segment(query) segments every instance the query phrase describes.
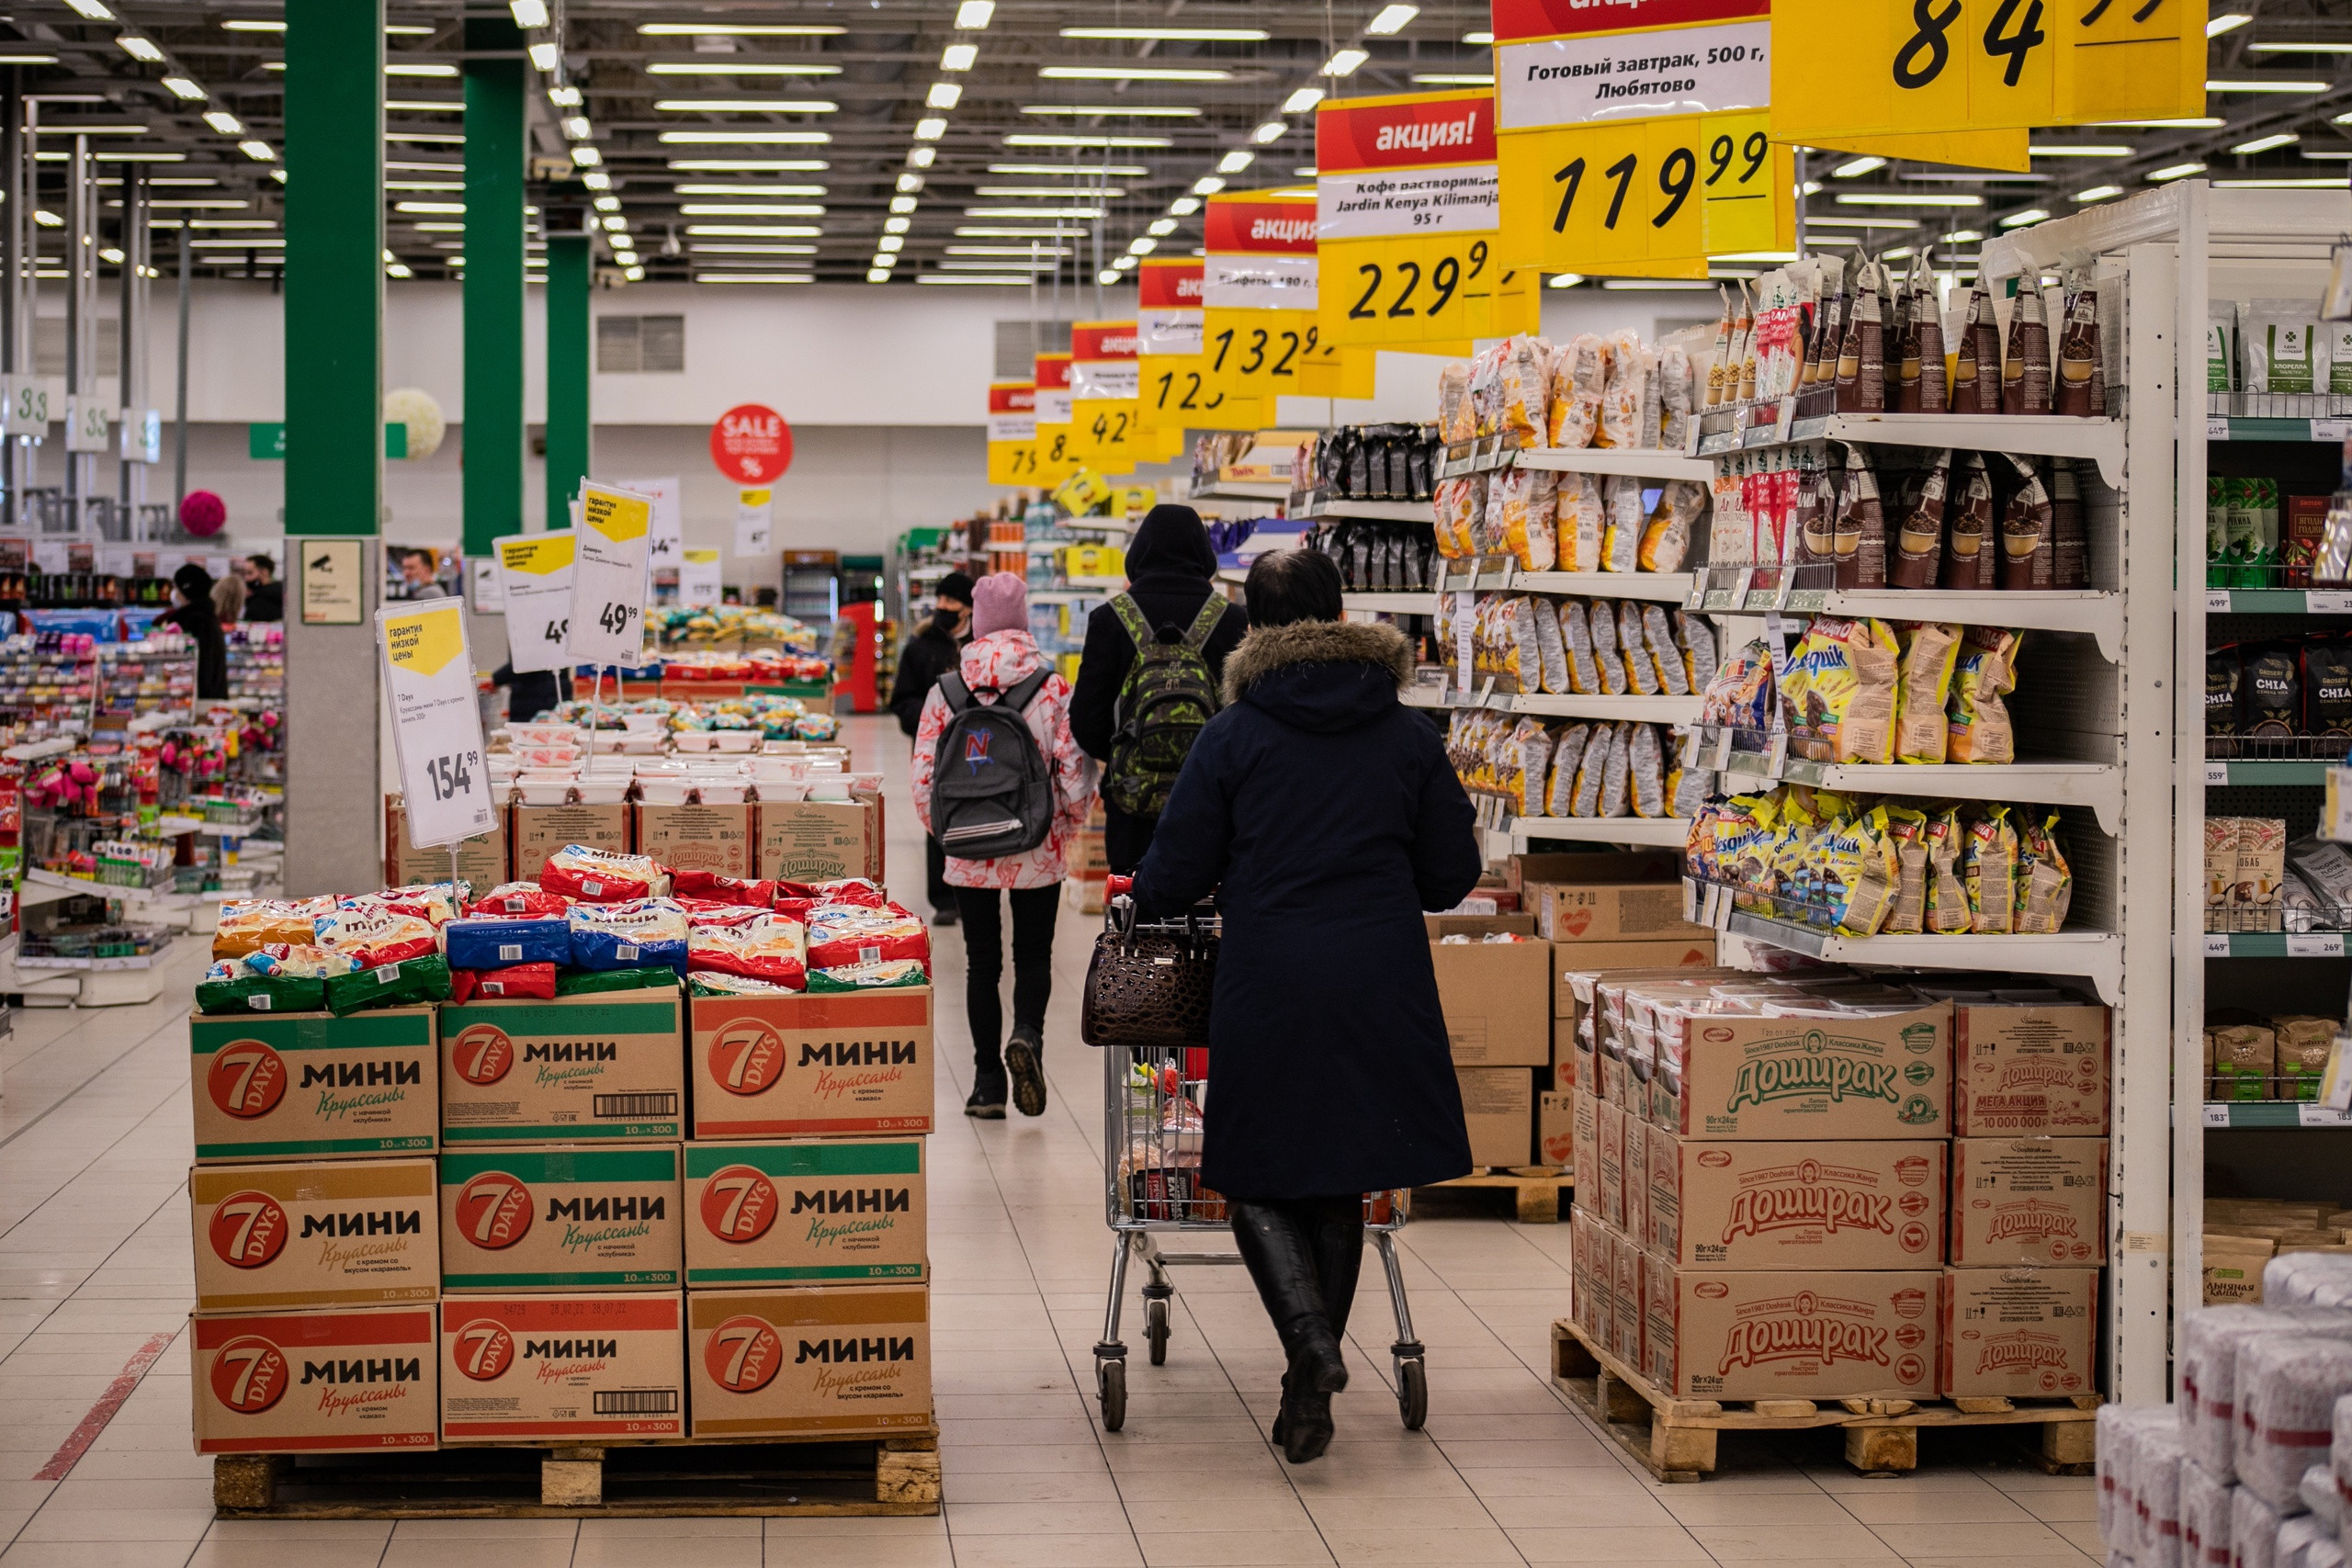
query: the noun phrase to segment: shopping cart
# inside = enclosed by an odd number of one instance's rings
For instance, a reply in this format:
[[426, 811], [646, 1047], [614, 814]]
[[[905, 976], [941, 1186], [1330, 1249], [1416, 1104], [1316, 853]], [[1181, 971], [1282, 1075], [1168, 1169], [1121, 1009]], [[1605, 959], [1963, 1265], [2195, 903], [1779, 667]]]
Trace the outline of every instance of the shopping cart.
[[[1229, 1233], [1226, 1200], [1198, 1181], [1208, 1053], [1197, 1047], [1102, 1047], [1104, 1073], [1106, 1220], [1114, 1239], [1105, 1325], [1093, 1354], [1104, 1429], [1121, 1431], [1126, 1413], [1125, 1346], [1120, 1337], [1125, 1288], [1131, 1258], [1138, 1258], [1150, 1274], [1141, 1292], [1150, 1364], [1164, 1365], [1171, 1329], [1172, 1265], [1232, 1266], [1243, 1262], [1238, 1251], [1167, 1251], [1156, 1238], [1170, 1234]], [[1396, 1391], [1403, 1426], [1420, 1430], [1428, 1412], [1424, 1347], [1416, 1338], [1393, 1239], [1408, 1213], [1408, 1193], [1398, 1190], [1365, 1195], [1365, 1225], [1384, 1268], [1397, 1332], [1391, 1349]], [[1125, 877], [1108, 883], [1107, 925], [1122, 937], [1137, 929]], [[1212, 906], [1184, 920], [1141, 923], [1141, 931], [1171, 933], [1215, 933], [1218, 924]]]

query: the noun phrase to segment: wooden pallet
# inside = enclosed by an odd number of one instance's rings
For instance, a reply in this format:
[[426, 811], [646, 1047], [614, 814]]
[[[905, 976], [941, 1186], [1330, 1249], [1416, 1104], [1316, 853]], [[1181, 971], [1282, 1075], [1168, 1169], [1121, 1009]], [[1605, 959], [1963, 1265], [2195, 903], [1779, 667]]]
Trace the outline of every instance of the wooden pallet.
[[599, 1447], [459, 1447], [430, 1452], [313, 1455], [221, 1455], [214, 1461], [214, 1498], [219, 1517], [390, 1518], [847, 1515], [935, 1515], [941, 1510], [941, 1472], [936, 1430], [857, 1440], [664, 1443]]
[[1487, 1168], [1467, 1176], [1433, 1184], [1430, 1190], [1479, 1189], [1510, 1190], [1514, 1195], [1518, 1224], [1558, 1224], [1563, 1217], [1563, 1202], [1575, 1185], [1572, 1170], [1543, 1167]]
[[1717, 1435], [1725, 1430], [1804, 1430], [1836, 1427], [1843, 1431], [1847, 1463], [1864, 1475], [1901, 1475], [1917, 1468], [1917, 1433], [1921, 1427], [2032, 1426], [2039, 1427], [2039, 1446], [2027, 1456], [2051, 1473], [2089, 1474], [2095, 1459], [2097, 1395], [2021, 1404], [2003, 1397], [1930, 1401], [1883, 1399], [1720, 1401], [1675, 1398], [1596, 1344], [1579, 1326], [1562, 1319], [1553, 1325], [1554, 1378], [1573, 1401], [1661, 1482], [1696, 1482], [1715, 1470]]

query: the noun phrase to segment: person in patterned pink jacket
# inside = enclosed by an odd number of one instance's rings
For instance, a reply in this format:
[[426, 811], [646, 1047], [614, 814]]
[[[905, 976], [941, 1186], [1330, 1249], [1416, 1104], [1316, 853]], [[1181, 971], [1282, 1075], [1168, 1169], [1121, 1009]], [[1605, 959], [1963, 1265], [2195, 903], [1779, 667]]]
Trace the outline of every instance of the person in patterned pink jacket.
[[[1012, 1102], [1027, 1116], [1040, 1115], [1047, 1100], [1042, 1068], [1043, 1026], [1050, 994], [1055, 926], [1069, 846], [1086, 818], [1094, 789], [1093, 769], [1069, 728], [1069, 687], [1058, 673], [1048, 673], [1023, 716], [1053, 773], [1055, 811], [1047, 839], [1031, 851], [994, 860], [946, 859], [945, 878], [956, 897], [967, 954], [967, 1007], [975, 1050], [974, 1086], [965, 1110], [970, 1117], [1003, 1119], [1009, 1085]], [[973, 590], [972, 638], [962, 651], [958, 673], [976, 698], [989, 704], [1049, 662], [1028, 632], [1025, 583], [1010, 573], [982, 578]], [[932, 787], [937, 743], [950, 722], [945, 698], [935, 686], [923, 701], [914, 744], [912, 790], [916, 810], [926, 831], [932, 831]], [[1009, 1040], [1005, 1039], [1001, 995], [1004, 905], [1012, 908], [1013, 1021]]]

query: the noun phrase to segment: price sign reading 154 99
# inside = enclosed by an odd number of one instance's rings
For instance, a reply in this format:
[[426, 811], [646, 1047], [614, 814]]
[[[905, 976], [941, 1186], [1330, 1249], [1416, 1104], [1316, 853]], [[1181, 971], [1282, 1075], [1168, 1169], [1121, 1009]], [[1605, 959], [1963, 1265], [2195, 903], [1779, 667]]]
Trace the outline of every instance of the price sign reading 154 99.
[[493, 829], [497, 817], [482, 757], [481, 718], [461, 599], [387, 605], [378, 613], [379, 643], [411, 842], [424, 848], [454, 843]]

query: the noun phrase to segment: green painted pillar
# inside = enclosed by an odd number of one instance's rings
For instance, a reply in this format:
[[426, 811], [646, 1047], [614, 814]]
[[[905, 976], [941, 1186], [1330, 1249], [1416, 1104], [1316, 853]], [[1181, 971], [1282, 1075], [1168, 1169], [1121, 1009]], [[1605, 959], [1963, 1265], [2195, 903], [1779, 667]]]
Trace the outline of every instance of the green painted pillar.
[[550, 235], [545, 292], [547, 351], [546, 429], [546, 525], [551, 530], [570, 526], [570, 502], [589, 471], [592, 460], [591, 368], [591, 321], [592, 241], [585, 235]]
[[525, 96], [528, 67], [523, 54], [525, 38], [510, 19], [469, 18], [464, 26], [468, 53], [495, 52], [507, 58], [469, 59], [463, 68], [466, 117], [466, 264], [464, 286], [463, 550], [469, 557], [488, 556], [492, 539], [521, 531], [523, 518], [526, 253], [525, 179], [526, 160]]
[[286, 524], [288, 535], [375, 535], [379, 530], [382, 480], [381, 398], [384, 214], [383, 0], [287, 0], [285, 104], [287, 163], [285, 303]]

